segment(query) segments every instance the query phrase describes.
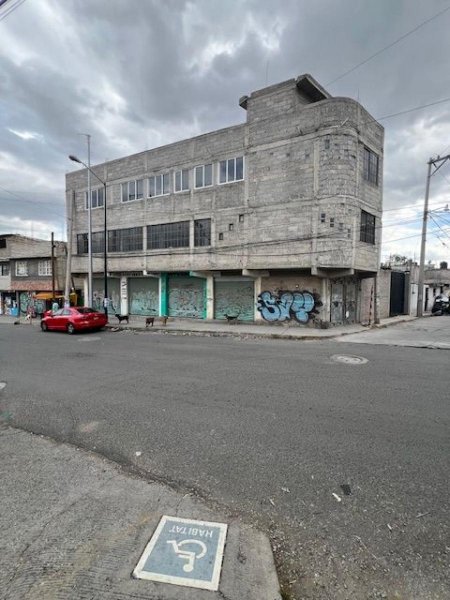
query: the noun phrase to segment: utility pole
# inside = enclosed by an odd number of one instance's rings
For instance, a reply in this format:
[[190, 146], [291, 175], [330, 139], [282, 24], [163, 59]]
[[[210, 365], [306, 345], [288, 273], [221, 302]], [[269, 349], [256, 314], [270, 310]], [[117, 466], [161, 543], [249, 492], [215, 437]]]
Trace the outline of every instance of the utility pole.
[[88, 190], [88, 294], [87, 303], [85, 299], [85, 306], [92, 307], [93, 299], [93, 272], [92, 249], [92, 205], [91, 182], [90, 143], [91, 135], [83, 133], [79, 135], [85, 136], [87, 140], [88, 154], [88, 159], [87, 164], [88, 170], [87, 174]]
[[70, 201], [67, 206], [67, 218], [68, 222], [67, 241], [66, 269], [64, 298], [66, 307], [70, 307], [70, 290], [71, 268], [72, 248], [73, 226], [73, 217], [75, 198], [75, 192], [71, 191]]
[[[432, 176], [440, 169], [447, 160], [450, 160], [450, 154], [443, 157], [438, 157], [435, 159], [430, 158], [428, 162], [428, 166], [424, 204], [423, 223], [422, 232], [421, 247], [419, 271], [418, 286], [417, 309], [417, 317], [423, 317], [423, 303], [424, 281], [425, 254], [426, 246], [426, 242], [427, 224], [429, 212], [428, 208], [429, 202], [430, 181]], [[432, 166], [435, 169], [432, 171]]]
[[52, 287], [52, 300], [54, 303], [55, 299], [55, 255], [54, 248], [55, 250], [54, 237], [54, 232], [51, 232], [51, 265]]

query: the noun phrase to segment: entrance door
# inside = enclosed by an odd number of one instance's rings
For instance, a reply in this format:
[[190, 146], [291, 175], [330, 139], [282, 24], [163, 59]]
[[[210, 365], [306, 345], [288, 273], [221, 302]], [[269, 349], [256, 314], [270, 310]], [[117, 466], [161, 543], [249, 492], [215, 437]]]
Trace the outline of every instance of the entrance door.
[[170, 274], [168, 278], [168, 308], [169, 316], [178, 317], [206, 318], [206, 279], [202, 278], [191, 277], [187, 275], [174, 275]]
[[234, 281], [220, 280], [216, 280], [214, 284], [214, 319], [226, 319], [225, 315], [233, 316], [237, 316], [239, 320], [246, 321], [254, 321], [254, 315], [255, 304], [254, 295], [254, 284], [253, 280]]
[[391, 282], [390, 305], [390, 317], [405, 314], [405, 273], [401, 272], [391, 271]]
[[159, 311], [159, 281], [155, 278], [145, 277], [147, 278], [128, 278], [129, 314], [132, 315], [142, 315], [147, 316], [158, 315]]

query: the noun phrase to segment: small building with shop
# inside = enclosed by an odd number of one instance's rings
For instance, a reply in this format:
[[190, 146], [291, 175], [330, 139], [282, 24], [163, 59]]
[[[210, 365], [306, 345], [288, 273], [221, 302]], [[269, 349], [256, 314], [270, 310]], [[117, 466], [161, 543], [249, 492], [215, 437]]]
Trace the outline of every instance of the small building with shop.
[[32, 238], [16, 234], [2, 234], [0, 238], [0, 314], [16, 316], [24, 315], [30, 311], [36, 315], [41, 314], [46, 307], [46, 300], [50, 300], [53, 295], [53, 283], [55, 295], [59, 296], [63, 295], [65, 277], [66, 259], [66, 242], [54, 241], [54, 278], [52, 274], [52, 256], [51, 241]]
[[[91, 201], [94, 305], [103, 306], [105, 223], [106, 218], [108, 293], [111, 312], [134, 315], [159, 315], [219, 320], [233, 315], [244, 321], [260, 320], [306, 324], [316, 320], [334, 324], [360, 321], [360, 281], [378, 272], [382, 205], [383, 128], [360, 104], [351, 98], [333, 97], [308, 74], [254, 92], [238, 100], [247, 118], [244, 123], [104, 163], [91, 168], [106, 187], [91, 177]], [[86, 291], [88, 267], [88, 206], [87, 169], [66, 174], [67, 206], [73, 217], [71, 245], [73, 274], [84, 278]]]

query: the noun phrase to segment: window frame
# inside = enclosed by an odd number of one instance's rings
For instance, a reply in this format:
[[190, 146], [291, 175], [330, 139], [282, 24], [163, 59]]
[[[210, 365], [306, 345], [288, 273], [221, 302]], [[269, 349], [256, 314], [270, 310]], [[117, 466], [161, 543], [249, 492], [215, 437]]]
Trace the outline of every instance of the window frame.
[[[194, 189], [201, 189], [214, 186], [214, 172], [213, 163], [206, 163], [204, 164], [195, 166], [193, 170], [194, 176]], [[210, 175], [211, 183], [205, 183], [206, 179], [206, 167], [210, 167]], [[202, 184], [197, 186], [197, 170], [201, 168], [201, 176]]]
[[[29, 274], [28, 260], [22, 260], [20, 261], [16, 261], [15, 264], [15, 276], [18, 277], [27, 277]], [[19, 273], [19, 265], [25, 265], [25, 271], [27, 271], [23, 273]]]
[[[149, 198], [159, 197], [171, 194], [170, 193], [170, 172], [161, 173], [156, 175], [152, 175], [147, 178], [148, 183], [147, 196]], [[161, 193], [156, 193], [157, 187], [156, 183], [158, 179], [160, 181], [160, 185]], [[152, 186], [151, 184], [151, 180], [154, 180], [154, 189], [155, 193], [151, 195], [151, 190]], [[165, 187], [164, 182], [166, 177], [167, 179], [167, 191], [165, 191]]]
[[[376, 245], [376, 216], [369, 212], [361, 209], [360, 232], [360, 242], [367, 243], [372, 245]], [[368, 223], [368, 217], [374, 221]]]
[[[217, 179], [219, 185], [224, 185], [241, 181], [245, 181], [245, 156], [243, 155], [241, 156], [237, 156], [219, 161], [218, 164], [218, 175]], [[242, 178], [238, 179], [236, 177], [236, 161], [242, 158]], [[226, 180], [221, 182], [221, 169], [224, 162], [226, 166]], [[230, 163], [233, 161], [234, 164], [233, 169], [233, 176], [232, 180], [229, 176], [230, 174]]]
[[[202, 219], [194, 219], [194, 247], [206, 247], [211, 246], [211, 218], [206, 218]], [[204, 232], [199, 231], [202, 229], [203, 225], [206, 225]]]
[[[188, 191], [190, 191], [190, 169], [179, 169], [174, 171], [174, 193], [180, 193]], [[185, 173], [187, 176], [187, 187], [183, 187], [183, 180]], [[180, 189], [177, 189], [177, 175], [180, 174]]]
[[52, 263], [51, 259], [46, 259], [44, 260], [39, 260], [38, 263], [38, 276], [44, 277], [48, 277], [52, 276]]
[[1, 262], [0, 265], [0, 276], [7, 277], [5, 276], [10, 276], [10, 266], [9, 262]]
[[[91, 189], [91, 210], [94, 210], [98, 208], [104, 208], [105, 199], [104, 196], [105, 196], [104, 191], [104, 187], [98, 187], [100, 188]], [[88, 191], [85, 191], [85, 210], [89, 210], [88, 195]], [[94, 192], [95, 194], [96, 201], [95, 207], [93, 202]], [[99, 201], [99, 191], [102, 198], [101, 204]]]
[[[135, 201], [143, 199], [145, 194], [144, 187], [144, 183], [145, 179], [141, 178], [142, 179], [136, 179], [121, 183], [121, 202], [125, 204], [126, 203]], [[142, 187], [142, 191], [138, 196], [138, 191], [139, 183], [141, 183]], [[134, 185], [134, 193], [130, 194], [130, 185]], [[125, 195], [124, 193], [125, 185], [127, 192]], [[126, 197], [124, 200], [124, 194]]]
[[379, 167], [380, 159], [379, 155], [366, 146], [363, 146], [363, 179], [369, 183], [378, 187], [379, 185]]
[[[186, 249], [190, 249], [190, 221], [187, 220], [173, 222], [147, 225], [147, 249], [152, 251], [156, 250], [177, 249], [181, 248]], [[177, 231], [177, 226], [180, 230]]]
[[[108, 230], [108, 253], [117, 253], [140, 252], [144, 251], [143, 234], [143, 226], [138, 226], [136, 227], [120, 228], [118, 229]], [[136, 233], [135, 237], [132, 236]]]

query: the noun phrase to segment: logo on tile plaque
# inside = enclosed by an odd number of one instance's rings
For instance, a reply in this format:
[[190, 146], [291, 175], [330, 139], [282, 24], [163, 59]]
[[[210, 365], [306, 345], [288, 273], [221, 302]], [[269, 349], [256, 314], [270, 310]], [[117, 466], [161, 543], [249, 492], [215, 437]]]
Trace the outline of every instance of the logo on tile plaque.
[[146, 547], [133, 574], [136, 578], [217, 591], [218, 589], [227, 530], [227, 524], [172, 517], [163, 515], [152, 537]]

